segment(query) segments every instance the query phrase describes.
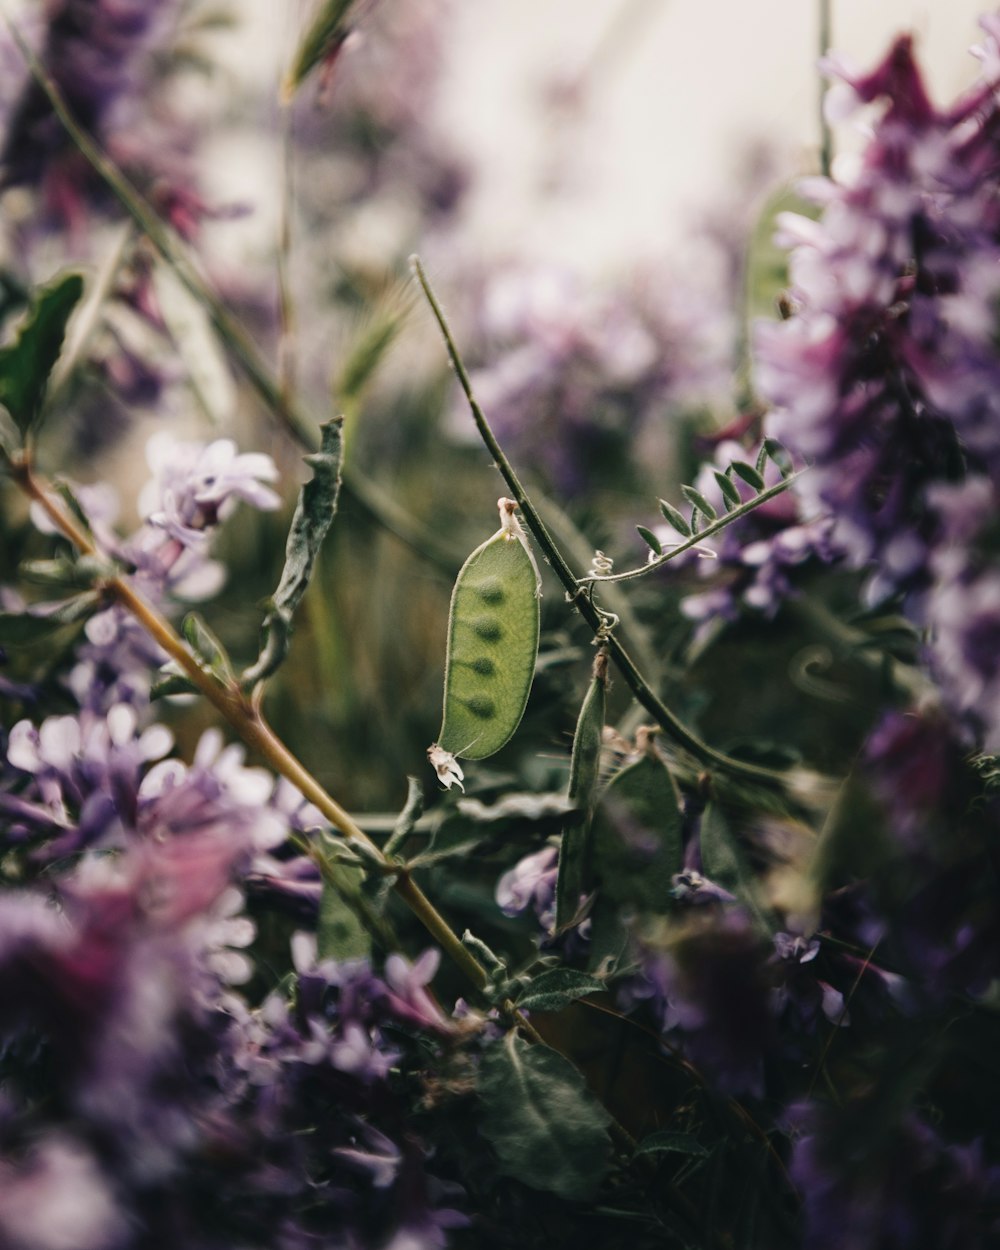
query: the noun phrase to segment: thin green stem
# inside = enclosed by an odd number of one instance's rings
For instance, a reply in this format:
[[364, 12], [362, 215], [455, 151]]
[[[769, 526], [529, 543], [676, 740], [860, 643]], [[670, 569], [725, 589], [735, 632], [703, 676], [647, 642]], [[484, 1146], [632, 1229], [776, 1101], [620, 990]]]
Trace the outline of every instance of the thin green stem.
[[729, 757], [705, 743], [679, 720], [653, 691], [609, 626], [608, 615], [601, 610], [574, 574], [555, 543], [498, 442], [474, 394], [470, 379], [442, 308], [430, 284], [419, 257], [413, 256], [411, 265], [440, 329], [450, 360], [461, 385], [477, 428], [545, 558], [566, 590], [567, 596], [598, 638], [607, 643], [611, 657], [633, 695], [668, 736], [705, 764], [766, 785], [784, 785], [786, 777], [781, 773]]
[[705, 539], [713, 536], [789, 488], [806, 470], [801, 470], [784, 478], [778, 483], [761, 491], [751, 499], [720, 516], [695, 534], [641, 567], [615, 574], [588, 576], [577, 581], [580, 586], [630, 581], [647, 575], [688, 551], [696, 548]]
[[[820, 134], [820, 172], [826, 177], [830, 177], [834, 153], [832, 130], [826, 115], [825, 104], [826, 89], [822, 73], [818, 77], [818, 111]], [[828, 54], [832, 41], [832, 0], [818, 0], [819, 12], [819, 57], [824, 57]]]

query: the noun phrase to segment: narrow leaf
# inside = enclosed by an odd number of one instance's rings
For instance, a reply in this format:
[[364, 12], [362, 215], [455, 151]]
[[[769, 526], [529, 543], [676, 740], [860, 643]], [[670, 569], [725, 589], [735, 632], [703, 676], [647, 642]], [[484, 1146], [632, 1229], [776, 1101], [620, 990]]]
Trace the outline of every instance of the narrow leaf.
[[63, 601], [57, 605], [21, 613], [0, 613], [0, 643], [11, 645], [29, 645], [45, 638], [68, 625], [76, 624], [93, 614], [102, 604], [101, 596], [95, 592], [88, 592]]
[[606, 987], [604, 982], [588, 974], [569, 968], [554, 968], [539, 975], [526, 987], [517, 1000], [517, 1006], [524, 1010], [552, 1012], [558, 1011], [588, 994], [605, 991]]
[[730, 466], [731, 470], [739, 477], [757, 491], [763, 490], [765, 485], [764, 479], [759, 471], [743, 461], [734, 461]]
[[189, 612], [184, 619], [181, 632], [186, 641], [205, 666], [216, 678], [225, 683], [232, 679], [233, 672], [230, 660], [222, 643], [197, 612]]
[[323, 62], [331, 60], [339, 50], [351, 29], [348, 19], [356, 4], [356, 0], [325, 0], [318, 9], [312, 22], [303, 37], [283, 87], [283, 96], [286, 102], [290, 100], [311, 72]]
[[198, 693], [198, 687], [187, 677], [179, 673], [169, 673], [154, 681], [151, 688], [150, 695], [151, 701], [170, 696], [193, 694]]
[[756, 469], [758, 474], [762, 476], [767, 462], [768, 456], [766, 442], [761, 444], [756, 461]]
[[739, 506], [742, 500], [738, 490], [730, 479], [726, 474], [719, 471], [715, 471], [714, 476], [727, 505]]
[[559, 930], [570, 923], [579, 908], [581, 895], [588, 889], [588, 867], [590, 856], [590, 830], [598, 783], [603, 733], [606, 713], [607, 649], [602, 646], [595, 657], [593, 675], [579, 715], [573, 742], [568, 791], [568, 798], [577, 810], [578, 818], [564, 826], [560, 849], [556, 893], [556, 926]]
[[657, 557], [663, 554], [663, 548], [662, 544], [653, 531], [642, 525], [637, 525], [636, 529], [640, 536]]
[[793, 465], [788, 451], [778, 440], [771, 438], [766, 438], [763, 444], [763, 449], [778, 468], [783, 478], [789, 476], [793, 470]]
[[335, 515], [339, 496], [343, 447], [342, 442], [342, 418], [337, 417], [321, 425], [321, 450], [304, 458], [313, 471], [313, 477], [301, 488], [286, 542], [285, 563], [266, 618], [262, 626], [262, 644], [257, 661], [243, 673], [241, 683], [244, 689], [249, 689], [275, 672], [286, 656], [292, 629], [292, 617], [308, 586], [320, 548]]
[[583, 1077], [564, 1057], [543, 1044], [529, 1045], [512, 1030], [501, 1043], [489, 1048], [481, 1060], [477, 1088], [482, 1107], [481, 1130], [496, 1152], [500, 1170], [533, 1188], [577, 1200], [591, 1199], [606, 1174], [611, 1146], [606, 1130], [611, 1118], [584, 1083]]
[[644, 1138], [637, 1147], [636, 1155], [669, 1152], [679, 1153], [699, 1157], [708, 1157], [709, 1151], [692, 1134], [669, 1131], [657, 1131]]
[[665, 500], [659, 499], [659, 507], [664, 517], [671, 526], [684, 537], [690, 537], [692, 533], [692, 527], [682, 513]]
[[701, 493], [691, 486], [687, 485], [681, 485], [681, 492], [696, 509], [709, 521], [715, 520], [718, 514], [716, 510]]
[[15, 342], [0, 350], [0, 402], [7, 410], [23, 436], [31, 430], [40, 415], [48, 379], [61, 351], [68, 320], [83, 291], [83, 278], [78, 274], [67, 274], [39, 291], [27, 320], [22, 326]]

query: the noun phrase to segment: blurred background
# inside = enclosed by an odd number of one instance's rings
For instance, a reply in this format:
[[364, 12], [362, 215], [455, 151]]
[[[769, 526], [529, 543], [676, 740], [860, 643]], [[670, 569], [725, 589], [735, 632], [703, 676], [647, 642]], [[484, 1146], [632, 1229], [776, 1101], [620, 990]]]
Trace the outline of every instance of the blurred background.
[[[38, 50], [62, 55], [63, 85], [103, 146], [167, 222], [283, 394], [314, 424], [336, 410], [346, 413], [347, 487], [315, 588], [302, 610], [292, 656], [267, 697], [277, 727], [346, 804], [382, 812], [402, 804], [408, 772], [434, 788], [423, 755], [438, 730], [448, 593], [462, 558], [496, 529], [497, 476], [474, 434], [426, 306], [416, 297], [406, 258], [419, 250], [442, 297], [494, 428], [577, 568], [584, 572], [598, 547], [625, 568], [646, 555], [634, 525], [658, 522], [657, 506], [721, 447], [752, 444], [761, 418], [747, 359], [753, 317], [772, 315], [786, 276], [771, 239], [776, 211], [795, 206], [794, 180], [820, 168], [820, 6], [810, 0], [767, 0], [713, 7], [688, 0], [476, 0], [360, 0], [346, 43], [282, 108], [281, 87], [316, 4], [168, 0], [143, 8], [123, 37], [112, 6], [93, 0], [82, 36], [46, 24], [60, 6], [20, 5], [22, 29]], [[253, 657], [262, 603], [275, 585], [303, 451], [239, 369], [228, 343], [72, 150], [57, 126], [31, 130], [31, 89], [16, 47], [5, 45], [1, 102], [8, 131], [0, 249], [6, 286], [15, 293], [70, 264], [83, 268], [100, 297], [73, 338], [74, 361], [39, 449], [43, 466], [83, 483], [110, 480], [120, 489], [122, 527], [133, 525], [146, 439], [165, 424], [178, 438], [230, 437], [279, 461], [287, 505], [281, 516], [244, 513], [222, 538], [229, 588], [204, 612], [239, 663]], [[745, 737], [729, 668], [752, 674], [745, 632], [734, 653], [723, 613], [691, 630], [705, 570], [691, 566], [612, 602], [633, 651], [653, 683], [690, 673], [676, 695], [680, 712], [731, 750]], [[517, 744], [477, 771], [470, 792], [559, 789], [592, 647], [546, 582], [539, 679]], [[900, 29], [914, 30], [935, 98], [948, 101], [974, 78], [977, 3], [832, 0], [832, 43], [861, 66], [873, 64]], [[40, 546], [16, 500], [5, 501], [5, 570]], [[816, 733], [802, 728], [796, 751], [836, 751], [829, 719], [849, 715], [813, 693]], [[165, 707], [187, 752], [210, 719], [202, 707]], [[834, 135], [840, 154], [856, 148], [860, 132], [850, 123]], [[752, 716], [788, 751], [758, 698]], [[777, 637], [766, 611], [746, 627]], [[618, 689], [613, 714], [626, 717], [628, 701]], [[794, 632], [783, 643], [794, 657], [802, 641]]]

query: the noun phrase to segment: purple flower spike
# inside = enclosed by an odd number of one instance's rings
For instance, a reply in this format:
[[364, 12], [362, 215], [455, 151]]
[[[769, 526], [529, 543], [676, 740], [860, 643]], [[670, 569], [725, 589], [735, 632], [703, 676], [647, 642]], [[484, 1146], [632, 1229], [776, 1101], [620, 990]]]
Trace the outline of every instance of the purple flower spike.
[[[1000, 292], [1000, 202], [996, 136], [999, 105], [994, 83], [983, 83], [949, 110], [935, 109], [926, 94], [909, 39], [901, 39], [871, 75], [846, 75], [833, 104], [887, 102], [855, 174], [846, 183], [810, 183], [826, 207], [819, 223], [787, 215], [780, 221], [782, 238], [791, 248], [792, 318], [758, 325], [757, 378], [760, 391], [774, 404], [768, 431], [813, 467], [798, 487], [808, 515], [832, 515], [834, 542], [857, 568], [878, 564], [868, 589], [872, 601], [897, 591], [922, 592], [933, 578], [929, 566], [938, 524], [930, 501], [938, 483], [958, 480], [968, 468], [993, 475], [1000, 473], [1000, 357], [995, 344], [995, 305]], [[985, 62], [996, 55], [996, 23], [987, 23]]]

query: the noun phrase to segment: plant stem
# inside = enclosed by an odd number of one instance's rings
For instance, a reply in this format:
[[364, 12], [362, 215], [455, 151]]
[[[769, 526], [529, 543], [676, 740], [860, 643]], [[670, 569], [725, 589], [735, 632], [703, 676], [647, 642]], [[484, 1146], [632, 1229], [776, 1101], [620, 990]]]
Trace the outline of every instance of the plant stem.
[[704, 743], [672, 713], [649, 686], [620, 642], [609, 628], [607, 615], [596, 606], [580, 580], [576, 578], [547, 529], [498, 442], [474, 394], [469, 377], [442, 308], [429, 282], [419, 257], [412, 256], [411, 266], [436, 319], [452, 365], [461, 385], [479, 433], [485, 443], [543, 554], [566, 590], [567, 596], [598, 638], [607, 643], [610, 655], [633, 695], [668, 735], [706, 765], [713, 765], [732, 774], [770, 785], [783, 785], [786, 779], [782, 773], [734, 759]]
[[[832, 130], [826, 116], [825, 105], [826, 90], [822, 73], [818, 77], [818, 110], [820, 134], [820, 171], [826, 177], [830, 178], [834, 152]], [[832, 40], [832, 0], [818, 0], [819, 14], [819, 57], [824, 57], [828, 54]]]
[[[104, 582], [103, 591], [130, 613], [222, 715], [246, 744], [261, 755], [276, 772], [290, 781], [349, 842], [365, 847], [365, 855], [387, 872], [397, 874], [394, 884], [396, 892], [477, 989], [483, 990], [489, 980], [485, 968], [473, 957], [413, 879], [385, 857], [377, 846], [274, 733], [261, 714], [236, 686], [226, 686], [205, 670], [167, 620], [138, 593], [123, 576], [114, 576]], [[34, 472], [25, 456], [11, 462], [12, 475], [25, 494], [39, 505], [59, 531], [84, 555], [95, 556], [100, 554], [95, 544]]]
[[629, 581], [645, 576], [697, 546], [705, 539], [723, 530], [730, 524], [743, 518], [759, 506], [785, 491], [807, 470], [801, 470], [784, 478], [778, 483], [761, 491], [751, 499], [722, 515], [686, 540], [641, 567], [615, 574], [588, 576], [577, 582], [581, 586]]

